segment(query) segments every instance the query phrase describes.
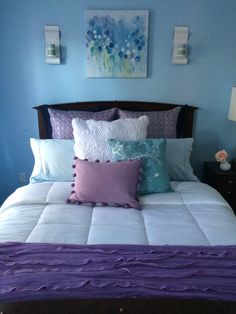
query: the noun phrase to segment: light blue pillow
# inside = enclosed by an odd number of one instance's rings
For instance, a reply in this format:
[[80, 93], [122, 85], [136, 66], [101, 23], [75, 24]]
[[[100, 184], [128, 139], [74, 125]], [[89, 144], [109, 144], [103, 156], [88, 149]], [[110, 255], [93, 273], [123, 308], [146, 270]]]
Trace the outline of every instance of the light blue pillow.
[[35, 161], [33, 170], [30, 179], [30, 183], [36, 183], [46, 181], [73, 181], [73, 176], [72, 178], [73, 171], [72, 167], [74, 155], [74, 140], [42, 139], [38, 139], [30, 138], [30, 144], [34, 157]]
[[139, 194], [145, 194], [163, 192], [171, 192], [172, 190], [170, 185], [168, 173], [166, 169], [165, 162], [166, 139], [150, 139], [135, 141], [124, 141], [112, 139], [108, 141], [112, 151], [113, 160], [141, 159], [140, 177], [140, 182], [137, 189]]
[[167, 139], [166, 152], [166, 163], [169, 175], [171, 181], [199, 181], [197, 177], [194, 175], [190, 160], [192, 151], [193, 142], [193, 138], [176, 138], [174, 139]]

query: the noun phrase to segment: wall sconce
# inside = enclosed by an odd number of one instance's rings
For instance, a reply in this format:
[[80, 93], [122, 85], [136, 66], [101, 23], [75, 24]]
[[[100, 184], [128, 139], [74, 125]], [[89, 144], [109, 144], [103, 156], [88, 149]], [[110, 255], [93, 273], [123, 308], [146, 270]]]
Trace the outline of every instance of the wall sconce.
[[44, 27], [45, 33], [45, 62], [49, 64], [60, 64], [60, 43], [59, 26], [46, 26]]
[[187, 54], [188, 52], [188, 44], [187, 46], [188, 38], [188, 27], [175, 27], [174, 30], [173, 48], [173, 52], [172, 63], [175, 64], [187, 64], [188, 62]]
[[232, 89], [231, 98], [229, 110], [228, 117], [229, 120], [236, 121], [236, 86], [233, 86]]

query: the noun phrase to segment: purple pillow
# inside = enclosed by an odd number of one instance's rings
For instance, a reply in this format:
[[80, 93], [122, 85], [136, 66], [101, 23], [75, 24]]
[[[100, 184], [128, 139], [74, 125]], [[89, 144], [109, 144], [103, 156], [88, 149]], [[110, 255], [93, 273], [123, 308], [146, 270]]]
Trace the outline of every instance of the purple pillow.
[[178, 116], [181, 109], [181, 107], [179, 106], [172, 109], [165, 111], [147, 111], [143, 112], [133, 111], [129, 111], [118, 109], [118, 115], [120, 119], [131, 118], [137, 118], [143, 115], [144, 115], [148, 116], [149, 120], [150, 120], [147, 131], [147, 138], [176, 138], [177, 136], [176, 125], [177, 127]]
[[97, 202], [103, 206], [109, 205], [114, 206], [130, 207], [140, 209], [142, 208], [136, 197], [136, 192], [139, 175], [140, 161], [139, 159], [126, 161], [114, 162], [107, 162], [103, 163], [99, 162], [92, 162], [76, 158], [74, 167], [75, 169], [75, 181], [72, 185], [74, 189], [73, 190], [67, 201], [70, 203], [75, 203], [79, 204], [84, 203], [92, 203], [94, 206]]
[[93, 119], [96, 120], [109, 121], [113, 121], [116, 117], [117, 109], [115, 108], [97, 112], [83, 111], [66, 111], [62, 110], [52, 109], [48, 109], [49, 112], [51, 125], [52, 127], [52, 138], [55, 139], [69, 139], [73, 138], [72, 121], [73, 118], [79, 118], [85, 120]]

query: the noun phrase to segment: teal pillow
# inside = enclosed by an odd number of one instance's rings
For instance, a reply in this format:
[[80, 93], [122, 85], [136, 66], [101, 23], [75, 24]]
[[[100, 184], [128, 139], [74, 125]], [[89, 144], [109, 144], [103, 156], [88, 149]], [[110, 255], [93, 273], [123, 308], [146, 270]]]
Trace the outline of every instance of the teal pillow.
[[115, 161], [119, 160], [136, 159], [141, 159], [141, 165], [140, 172], [141, 178], [140, 182], [138, 186], [138, 194], [146, 194], [162, 192], [170, 192], [172, 191], [167, 170], [165, 164], [166, 139], [150, 139], [135, 141], [124, 141], [112, 139], [108, 141], [112, 151], [113, 160]]

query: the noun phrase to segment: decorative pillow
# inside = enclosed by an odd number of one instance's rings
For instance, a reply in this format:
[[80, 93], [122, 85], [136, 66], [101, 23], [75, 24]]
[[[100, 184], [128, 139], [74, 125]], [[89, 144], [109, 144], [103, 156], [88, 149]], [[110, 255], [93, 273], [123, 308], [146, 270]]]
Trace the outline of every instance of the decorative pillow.
[[141, 167], [140, 172], [141, 176], [139, 185], [138, 186], [138, 190], [139, 194], [145, 194], [161, 192], [171, 192], [172, 190], [170, 185], [168, 173], [166, 169], [165, 162], [165, 157], [166, 141], [163, 139], [151, 139], [136, 141], [123, 141], [112, 139], [110, 139], [109, 142], [112, 150], [113, 160], [140, 159], [141, 159]]
[[75, 166], [74, 164], [75, 172], [75, 182], [73, 185], [74, 189], [68, 199], [68, 202], [80, 204], [81, 203], [92, 203], [92, 205], [99, 203], [103, 206], [107, 205], [129, 207], [140, 209], [140, 204], [136, 198], [136, 191], [139, 175], [140, 160], [117, 162], [108, 162], [104, 163], [96, 162], [91, 162], [79, 159], [75, 159]]
[[73, 137], [72, 123], [72, 119], [77, 118], [79, 118], [85, 120], [92, 119], [96, 120], [113, 121], [116, 117], [117, 110], [118, 109], [114, 108], [108, 110], [96, 112], [82, 111], [67, 111], [52, 109], [48, 109], [49, 112], [51, 125], [52, 127], [52, 138], [63, 139], [72, 139]]
[[180, 138], [176, 139], [167, 139], [166, 152], [166, 162], [169, 175], [171, 180], [176, 181], [199, 181], [197, 177], [194, 175], [190, 160], [192, 149], [193, 142], [193, 138]]
[[74, 147], [74, 140], [46, 140], [30, 138], [30, 143], [31, 147], [34, 157], [35, 161], [33, 171], [30, 178], [30, 183], [35, 183], [45, 181], [74, 181], [72, 176], [73, 172], [71, 168], [71, 164], [73, 160], [74, 152], [73, 145]]
[[145, 111], [147, 112], [130, 111], [122, 110], [118, 109], [118, 115], [120, 119], [129, 118], [137, 118], [143, 115], [146, 115], [149, 119], [150, 121], [147, 132], [147, 137], [150, 138], [176, 138], [177, 134], [176, 128], [178, 119], [178, 116], [182, 106], [178, 106], [173, 109], [165, 111]]
[[142, 116], [137, 119], [130, 119], [116, 120], [111, 122], [90, 120], [84, 120], [77, 118], [72, 120], [73, 131], [75, 140], [75, 144], [74, 148], [76, 156], [81, 159], [87, 159], [91, 161], [99, 160], [102, 161], [111, 160], [112, 156], [111, 150], [108, 141], [109, 138], [113, 138], [123, 140], [136, 140], [145, 139], [146, 137], [149, 120], [146, 116]]

